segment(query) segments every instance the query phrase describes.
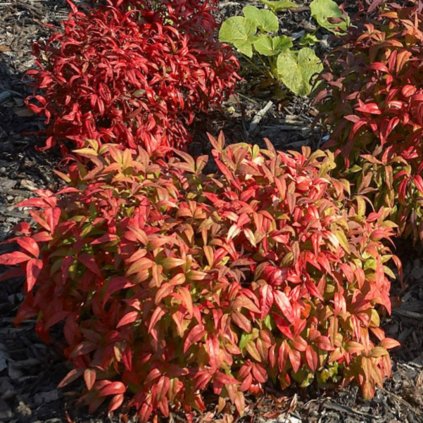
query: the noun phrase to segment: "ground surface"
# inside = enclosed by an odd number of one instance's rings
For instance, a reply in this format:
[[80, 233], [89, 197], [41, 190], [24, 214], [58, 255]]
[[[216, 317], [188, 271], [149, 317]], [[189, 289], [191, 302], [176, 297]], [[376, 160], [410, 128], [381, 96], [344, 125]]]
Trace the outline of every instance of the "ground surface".
[[[264, 397], [258, 400], [249, 399], [247, 415], [242, 422], [378, 422], [382, 423], [407, 422], [423, 423], [423, 252], [406, 243], [398, 244], [398, 254], [404, 259], [405, 287], [394, 284], [393, 292], [396, 306], [392, 317], [386, 319], [385, 327], [389, 335], [401, 340], [403, 347], [394, 353], [394, 375], [369, 403], [362, 401], [356, 387], [335, 392], [274, 392], [269, 389]], [[35, 188], [56, 189], [58, 182], [51, 170], [60, 163], [56, 153], [41, 154], [33, 149], [39, 140], [37, 133], [42, 127], [42, 122], [26, 110], [22, 100], [30, 92], [23, 73], [33, 65], [30, 51], [33, 40], [48, 35], [47, 22], [57, 25], [66, 16], [67, 10], [63, 0], [0, 0], [0, 240], [6, 238], [14, 224], [22, 218], [23, 213], [12, 206], [30, 195]], [[13, 280], [0, 284], [0, 422], [100, 422], [111, 421], [103, 413], [92, 417], [76, 407], [73, 391], [58, 391], [55, 386], [69, 370], [54, 347], [46, 347], [35, 337], [32, 321], [16, 329], [11, 323], [20, 300], [22, 281]], [[260, 143], [263, 137], [269, 137], [277, 148], [298, 148], [302, 145], [319, 146], [323, 135], [313, 125], [313, 111], [306, 100], [288, 96], [276, 106], [268, 92], [258, 85], [255, 90], [242, 85], [240, 96], [231, 100], [222, 111], [214, 113], [211, 118], [198, 122], [196, 126], [196, 140], [191, 147], [194, 154], [207, 152], [206, 144], [202, 141], [206, 130], [213, 133], [223, 127], [229, 142], [246, 141]], [[311, 24], [306, 11], [287, 15], [284, 20], [284, 30], [289, 34], [307, 31]], [[239, 12], [246, 1], [221, 1], [221, 16]], [[197, 421], [219, 421], [219, 417], [210, 413]], [[268, 110], [259, 123], [254, 124], [263, 109]], [[185, 421], [176, 415], [172, 421]], [[112, 421], [120, 421], [119, 416], [115, 416]]]

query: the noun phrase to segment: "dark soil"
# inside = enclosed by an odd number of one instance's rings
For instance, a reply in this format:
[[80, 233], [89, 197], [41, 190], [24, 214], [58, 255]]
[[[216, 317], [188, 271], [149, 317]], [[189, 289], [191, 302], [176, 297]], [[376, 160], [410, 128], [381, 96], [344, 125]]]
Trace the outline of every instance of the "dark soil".
[[[306, 391], [274, 392], [270, 387], [265, 395], [258, 399], [249, 398], [246, 416], [241, 422], [327, 422], [382, 422], [423, 422], [423, 252], [406, 243], [398, 243], [398, 253], [404, 261], [404, 285], [393, 284], [394, 313], [384, 321], [388, 335], [401, 341], [402, 347], [393, 353], [394, 375], [371, 401], [363, 401], [356, 387], [330, 392], [310, 392]], [[53, 172], [59, 161], [59, 155], [54, 152], [42, 153], [35, 149], [42, 141], [43, 122], [27, 111], [23, 100], [31, 91], [23, 73], [34, 64], [30, 52], [33, 41], [48, 34], [47, 22], [57, 26], [67, 13], [65, 0], [0, 0], [0, 240], [5, 239], [13, 226], [25, 216], [14, 204], [30, 196], [35, 189], [44, 188], [55, 190], [59, 183]], [[55, 387], [69, 370], [54, 344], [46, 346], [37, 339], [31, 321], [17, 328], [13, 326], [13, 318], [21, 299], [22, 280], [11, 280], [0, 284], [0, 422], [81, 422], [128, 421], [124, 415], [116, 415], [111, 419], [101, 412], [94, 416], [88, 416], [85, 410], [77, 408], [75, 392], [78, 386], [62, 391]], [[287, 95], [276, 103], [258, 81], [241, 84], [240, 95], [232, 98], [218, 111], [196, 123], [194, 143], [190, 147], [193, 154], [208, 153], [205, 131], [215, 134], [223, 128], [229, 143], [242, 141], [262, 143], [263, 137], [268, 137], [278, 149], [298, 149], [303, 145], [320, 146], [323, 134], [313, 126], [314, 114], [308, 100]], [[306, 10], [299, 12], [288, 12], [283, 19], [283, 29], [290, 34], [309, 31], [312, 23]], [[221, 16], [237, 14], [247, 1], [221, 1]], [[203, 422], [234, 422], [229, 415], [221, 419], [212, 412], [196, 419]], [[186, 421], [176, 413], [170, 421]], [[0, 253], [11, 246], [0, 246]], [[261, 120], [256, 118], [266, 109]], [[322, 50], [328, 46], [323, 43]]]

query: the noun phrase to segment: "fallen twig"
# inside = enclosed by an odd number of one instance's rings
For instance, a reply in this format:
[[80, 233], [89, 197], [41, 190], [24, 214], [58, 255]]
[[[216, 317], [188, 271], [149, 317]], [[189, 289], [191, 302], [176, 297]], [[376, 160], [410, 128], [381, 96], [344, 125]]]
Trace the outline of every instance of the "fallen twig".
[[323, 408], [327, 408], [336, 411], [345, 412], [349, 414], [362, 416], [363, 417], [369, 418], [373, 420], [377, 419], [381, 419], [381, 416], [372, 415], [367, 413], [362, 412], [347, 406], [334, 403], [328, 401], [323, 404]]
[[257, 112], [257, 113], [252, 120], [249, 127], [248, 134], [253, 135], [256, 131], [257, 133], [258, 126], [260, 122], [267, 113], [272, 107], [273, 106], [273, 102], [272, 101], [268, 101], [264, 108], [263, 108]]

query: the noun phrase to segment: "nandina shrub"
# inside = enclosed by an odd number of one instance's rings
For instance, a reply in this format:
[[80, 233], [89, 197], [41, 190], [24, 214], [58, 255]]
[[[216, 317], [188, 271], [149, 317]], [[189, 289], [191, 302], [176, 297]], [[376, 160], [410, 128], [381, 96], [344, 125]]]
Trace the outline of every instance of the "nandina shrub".
[[9, 274], [26, 273], [25, 297], [16, 322], [35, 317], [37, 334], [48, 342], [51, 329], [61, 322], [66, 345], [63, 352], [74, 368], [62, 382], [62, 386], [82, 376], [86, 384], [82, 399], [93, 411], [107, 398], [110, 410], [118, 409], [126, 396], [143, 422], [156, 412], [168, 417], [171, 409], [186, 411], [205, 410], [202, 393], [209, 388], [220, 397], [220, 408], [228, 398], [242, 415], [245, 393], [260, 394], [266, 382], [286, 387], [294, 383], [304, 387], [314, 383], [325, 386], [356, 381], [367, 399], [392, 371], [388, 350], [399, 343], [386, 337], [380, 326], [380, 311], [390, 311], [388, 263], [393, 256], [383, 242], [393, 233], [383, 210], [366, 216], [363, 198], [350, 199], [348, 182], [332, 178], [333, 158], [331, 153], [303, 151], [290, 153], [276, 152], [269, 142], [267, 151], [241, 143], [224, 148], [222, 136], [211, 140], [218, 174], [204, 176], [205, 156], [194, 159], [185, 152], [167, 162], [154, 162], [141, 148], [136, 155], [110, 144], [100, 147], [92, 141], [90, 147], [78, 151], [79, 156], [90, 159], [89, 163], [74, 162], [68, 175], [62, 175], [69, 186], [58, 192], [38, 191], [38, 196], [19, 205], [29, 207], [35, 228], [23, 222], [10, 242], [18, 243], [20, 250], [0, 256], [0, 264], [17, 265]]
[[423, 211], [421, 207], [423, 192], [422, 166], [423, 148], [422, 138], [423, 134], [423, 15], [416, 1], [412, 7], [401, 7], [397, 4], [389, 2], [369, 15], [369, 21], [364, 25], [357, 22], [358, 28], [344, 39], [344, 44], [327, 57], [326, 70], [317, 100], [323, 122], [330, 128], [331, 139], [327, 147], [340, 150], [348, 177], [359, 191], [369, 196], [376, 207], [386, 206], [392, 210], [392, 217], [398, 224], [400, 233], [423, 239]]
[[205, 112], [222, 101], [233, 89], [238, 78], [236, 72], [238, 64], [229, 47], [220, 45], [214, 38], [202, 44], [195, 42], [193, 35], [184, 34], [165, 20], [150, 20], [141, 16], [140, 11], [125, 11], [112, 7], [99, 7], [86, 12], [78, 11], [75, 6], [63, 26], [63, 30], [54, 33], [47, 41], [35, 44], [36, 68], [28, 72], [34, 79], [36, 88], [41, 90], [42, 94], [28, 98], [29, 107], [35, 112], [45, 116], [48, 136], [45, 148], [71, 141], [78, 147], [82, 147], [86, 139], [96, 138], [100, 143], [117, 142], [132, 148], [140, 144], [150, 153], [166, 153], [170, 147], [183, 147], [190, 139], [188, 128], [199, 111]]
[[177, 27], [179, 31], [191, 36], [194, 42], [205, 43], [209, 37], [213, 37], [218, 25], [215, 17], [218, 0], [95, 0], [94, 3], [99, 3], [108, 4], [126, 11], [130, 10], [139, 10], [143, 16], [151, 21], [154, 20], [163, 22], [165, 20], [171, 21], [173, 26]]

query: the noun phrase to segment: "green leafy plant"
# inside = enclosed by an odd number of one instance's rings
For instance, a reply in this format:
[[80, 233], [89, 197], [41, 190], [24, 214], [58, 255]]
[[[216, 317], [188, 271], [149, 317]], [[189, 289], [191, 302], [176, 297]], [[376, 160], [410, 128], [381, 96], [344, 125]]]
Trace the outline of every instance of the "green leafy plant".
[[270, 0], [261, 0], [261, 4], [262, 3], [267, 6], [274, 12], [284, 11], [286, 10], [298, 8], [298, 4], [291, 0], [279, 0], [274, 1]]
[[334, 33], [345, 32], [349, 25], [349, 18], [347, 14], [341, 10], [335, 1], [331, 0], [313, 0], [310, 4], [311, 15], [316, 21], [320, 26]]
[[392, 370], [388, 350], [399, 343], [386, 337], [380, 326], [379, 310], [390, 310], [388, 277], [393, 275], [387, 264], [394, 258], [384, 242], [393, 232], [384, 210], [365, 216], [363, 198], [349, 198], [349, 183], [332, 177], [334, 155], [304, 148], [302, 152], [276, 152], [268, 141], [268, 150], [244, 144], [235, 144], [225, 148], [223, 137], [211, 138], [214, 160], [219, 170], [216, 175], [203, 175], [206, 157], [194, 158], [182, 152], [167, 162], [153, 161], [146, 151], [121, 150], [114, 145], [94, 142], [77, 152], [79, 159], [71, 164], [68, 175], [60, 174], [69, 186], [56, 193], [38, 190], [37, 197], [19, 204], [30, 209], [34, 227], [22, 222], [10, 242], [17, 243], [20, 250], [0, 256], [0, 264], [13, 266], [3, 278], [22, 273], [26, 275], [25, 298], [19, 310], [16, 322], [35, 317], [37, 334], [48, 343], [53, 327], [59, 323], [64, 337], [64, 354], [73, 367], [60, 386], [81, 378], [85, 385], [81, 400], [89, 405], [91, 413], [107, 399], [109, 412], [119, 408], [126, 397], [143, 423], [156, 413], [167, 417], [172, 409], [187, 412], [206, 409], [202, 393], [208, 389], [221, 398], [220, 405], [229, 399], [242, 415], [245, 393], [260, 394], [266, 382], [285, 387], [295, 383], [303, 387], [313, 383], [323, 386], [356, 381], [367, 398]]
[[409, 7], [400, 7], [396, 2], [385, 3], [368, 16], [368, 23], [357, 22], [357, 29], [346, 37], [341, 47], [328, 56], [320, 87], [316, 92], [316, 103], [323, 121], [330, 132], [330, 141], [326, 147], [340, 150], [338, 170], [352, 182], [355, 191], [367, 196], [376, 208], [385, 207], [391, 209], [391, 219], [397, 223], [401, 235], [423, 240], [423, 146], [422, 142], [423, 132], [423, 15], [418, 2]]
[[[279, 21], [276, 12], [298, 7], [296, 3], [289, 1], [261, 1], [272, 10], [258, 8], [254, 6], [246, 6], [243, 10], [243, 16], [234, 16], [229, 18], [222, 23], [219, 34], [220, 41], [232, 44], [238, 51], [249, 59], [254, 59], [250, 63], [258, 62], [262, 69], [262, 73], [267, 77], [281, 83], [296, 95], [306, 96], [310, 94], [312, 87], [312, 77], [323, 69], [322, 63], [310, 46], [314, 45], [315, 41], [311, 35], [307, 38], [300, 40], [299, 46], [294, 48], [294, 41], [291, 37], [284, 35], [278, 35], [279, 29]], [[332, 0], [314, 0], [310, 6], [312, 15], [321, 26], [333, 32], [346, 30], [348, 23], [348, 18]]]

